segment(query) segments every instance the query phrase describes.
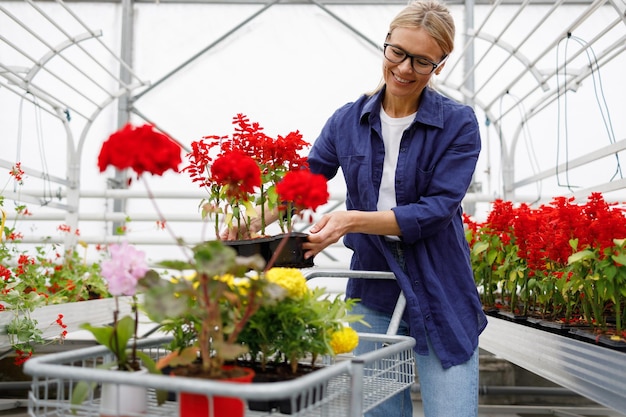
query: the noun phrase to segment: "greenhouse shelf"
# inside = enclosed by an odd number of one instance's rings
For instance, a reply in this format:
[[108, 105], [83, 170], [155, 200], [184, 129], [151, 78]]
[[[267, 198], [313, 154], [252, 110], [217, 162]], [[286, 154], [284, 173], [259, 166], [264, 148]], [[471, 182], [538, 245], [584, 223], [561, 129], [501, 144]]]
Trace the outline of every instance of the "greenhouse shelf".
[[[31, 359], [24, 365], [24, 372], [33, 377], [29, 397], [29, 415], [38, 417], [51, 416], [99, 416], [99, 389], [95, 389], [90, 397], [79, 406], [73, 407], [68, 399], [75, 385], [80, 381], [92, 382], [100, 386], [104, 383], [147, 387], [149, 395], [149, 410], [141, 416], [178, 416], [177, 392], [186, 392], [202, 394], [208, 397], [219, 396], [235, 397], [244, 400], [278, 400], [290, 402], [293, 416], [330, 417], [361, 417], [365, 411], [369, 410], [395, 394], [410, 387], [414, 381], [414, 364], [413, 347], [416, 341], [410, 337], [373, 334], [359, 334], [359, 340], [375, 342], [376, 350], [357, 356], [345, 357], [304, 376], [290, 381], [268, 383], [236, 384], [165, 375], [143, 374], [97, 369], [97, 365], [112, 360], [106, 347], [98, 346], [45, 355]], [[165, 338], [140, 340], [140, 348], [155, 360], [168, 353], [162, 346], [171, 339]], [[168, 401], [160, 406], [156, 404], [155, 390], [165, 390], [169, 392]], [[245, 416], [283, 415], [276, 411], [252, 411], [248, 409]]]
[[626, 353], [534, 328], [495, 317], [489, 317], [489, 323], [480, 337], [480, 348], [555, 383], [616, 411], [626, 414]]
[[[122, 315], [131, 313], [131, 297], [119, 297], [117, 304], [115, 298], [108, 298], [58, 304], [39, 307], [29, 314], [31, 319], [37, 322], [37, 327], [41, 330], [43, 338], [51, 339], [59, 336], [62, 330], [66, 330], [69, 333], [79, 330], [83, 323], [88, 322], [95, 326], [110, 323], [112, 319], [114, 310], [118, 309]], [[12, 352], [11, 345], [11, 341], [7, 333], [7, 326], [15, 317], [12, 311], [5, 311], [0, 316], [0, 352], [7, 350]], [[62, 329], [54, 322], [61, 313], [63, 316], [63, 322], [67, 327]]]

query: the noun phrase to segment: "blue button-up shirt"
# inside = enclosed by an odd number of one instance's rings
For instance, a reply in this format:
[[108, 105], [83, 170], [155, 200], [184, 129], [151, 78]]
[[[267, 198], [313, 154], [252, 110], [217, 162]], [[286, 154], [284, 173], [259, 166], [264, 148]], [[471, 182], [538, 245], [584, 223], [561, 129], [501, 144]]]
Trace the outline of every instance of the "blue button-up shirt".
[[[478, 345], [478, 337], [487, 323], [474, 281], [463, 227], [461, 202], [471, 182], [481, 147], [479, 127], [473, 110], [442, 95], [427, 87], [422, 94], [419, 109], [413, 122], [404, 132], [401, 140], [395, 179], [397, 207], [392, 209], [402, 233], [401, 239], [406, 265], [406, 273], [396, 260], [383, 236], [354, 233], [344, 236], [344, 244], [353, 251], [351, 270], [393, 271], [397, 280], [350, 279], [346, 296], [360, 299], [365, 306], [384, 312], [392, 313], [401, 288], [407, 301], [404, 318], [408, 321], [411, 335], [417, 340], [416, 352], [427, 355], [426, 332], [444, 368], [467, 362]], [[384, 90], [372, 96], [365, 95], [337, 110], [327, 122], [312, 147], [308, 159], [311, 170], [332, 179], [341, 167], [347, 185], [346, 206], [348, 210], [375, 211], [383, 172], [384, 148], [381, 133], [380, 108]]]

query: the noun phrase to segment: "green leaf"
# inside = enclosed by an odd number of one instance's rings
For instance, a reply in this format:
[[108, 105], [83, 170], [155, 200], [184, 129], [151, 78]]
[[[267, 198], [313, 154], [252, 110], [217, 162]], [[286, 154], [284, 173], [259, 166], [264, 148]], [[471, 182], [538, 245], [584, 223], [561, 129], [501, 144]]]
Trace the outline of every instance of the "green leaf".
[[[162, 374], [161, 370], [157, 368], [156, 364], [149, 355], [142, 351], [137, 351], [136, 354], [138, 359], [140, 359], [143, 367], [147, 369], [149, 373], [154, 374], [160, 375]], [[161, 405], [167, 401], [168, 394], [167, 390], [156, 390], [157, 405]]]
[[626, 266], [626, 254], [622, 253], [621, 253], [618, 255], [611, 256], [613, 260], [621, 265]]
[[481, 253], [488, 249], [489, 245], [487, 242], [481, 242], [479, 241], [474, 244], [472, 248], [472, 254], [476, 255]]
[[487, 252], [487, 264], [489, 265], [493, 265], [494, 263], [494, 262], [498, 256], [499, 252], [498, 250], [492, 250]]
[[231, 268], [235, 265], [236, 251], [232, 248], [225, 246], [221, 241], [209, 241], [198, 245], [193, 248], [194, 254], [194, 258], [196, 262], [196, 270], [200, 273], [206, 274], [210, 277], [217, 275], [221, 275], [230, 272]]
[[586, 259], [590, 259], [594, 257], [594, 255], [593, 251], [588, 250], [584, 250], [575, 253], [569, 256], [568, 261], [568, 265], [585, 260]]
[[135, 322], [133, 318], [129, 316], [125, 316], [113, 326], [95, 327], [87, 323], [80, 326], [82, 328], [91, 332], [96, 339], [98, 343], [108, 348], [117, 358], [118, 364], [125, 364], [127, 359], [126, 350], [126, 346], [134, 334]]
[[[97, 386], [97, 382], [78, 381], [74, 388], [72, 392], [70, 401], [72, 405], [72, 414], [76, 415], [77, 410], [75, 406], [82, 404], [88, 396], [95, 388]], [[105, 363], [97, 366], [96, 369], [109, 369], [115, 364], [111, 363]]]

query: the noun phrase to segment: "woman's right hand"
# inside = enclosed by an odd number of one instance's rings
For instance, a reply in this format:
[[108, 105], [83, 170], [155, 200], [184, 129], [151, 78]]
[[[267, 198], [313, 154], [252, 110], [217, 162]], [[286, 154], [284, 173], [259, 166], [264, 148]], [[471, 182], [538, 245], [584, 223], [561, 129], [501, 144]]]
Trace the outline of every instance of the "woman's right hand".
[[236, 240], [249, 239], [251, 238], [251, 234], [247, 226], [244, 221], [240, 228], [234, 225], [231, 227], [224, 227], [220, 233], [219, 240]]

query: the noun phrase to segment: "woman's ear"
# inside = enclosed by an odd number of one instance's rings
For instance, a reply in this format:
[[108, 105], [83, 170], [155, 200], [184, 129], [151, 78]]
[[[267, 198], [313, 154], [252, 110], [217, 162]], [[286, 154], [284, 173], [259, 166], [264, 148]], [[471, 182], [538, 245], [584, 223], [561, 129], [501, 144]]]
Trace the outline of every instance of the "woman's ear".
[[435, 74], [438, 75], [439, 75], [442, 70], [444, 67], [446, 62], [444, 62], [437, 66], [437, 68], [435, 70]]

